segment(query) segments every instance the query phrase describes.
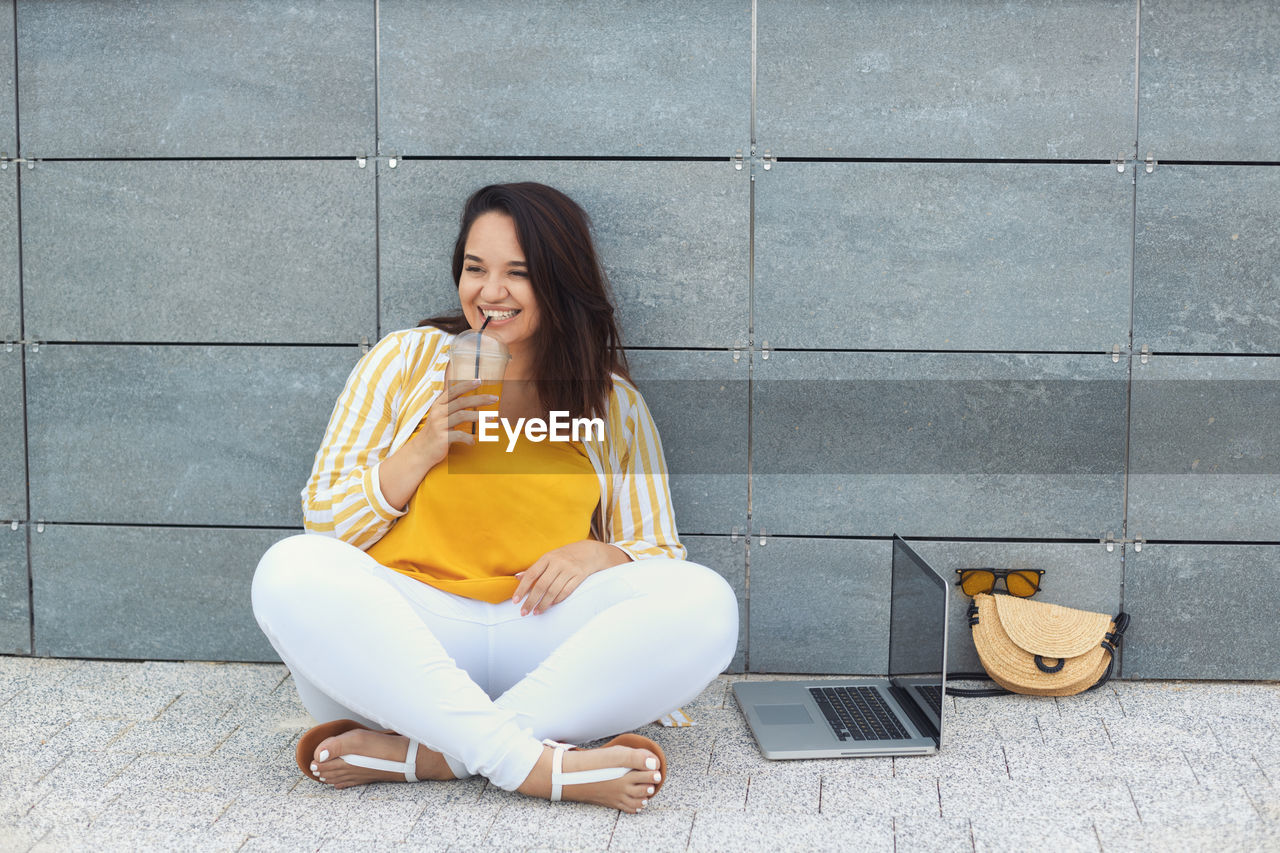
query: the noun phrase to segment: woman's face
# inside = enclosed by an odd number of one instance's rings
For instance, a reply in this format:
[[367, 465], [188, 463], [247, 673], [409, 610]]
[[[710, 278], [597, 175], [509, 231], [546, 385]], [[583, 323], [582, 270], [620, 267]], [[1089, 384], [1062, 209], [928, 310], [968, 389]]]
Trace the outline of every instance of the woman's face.
[[464, 314], [472, 328], [479, 329], [490, 317], [486, 332], [503, 341], [513, 356], [522, 351], [538, 325], [539, 313], [523, 251], [518, 240], [513, 219], [505, 213], [493, 211], [481, 215], [474, 220], [466, 238], [458, 292]]

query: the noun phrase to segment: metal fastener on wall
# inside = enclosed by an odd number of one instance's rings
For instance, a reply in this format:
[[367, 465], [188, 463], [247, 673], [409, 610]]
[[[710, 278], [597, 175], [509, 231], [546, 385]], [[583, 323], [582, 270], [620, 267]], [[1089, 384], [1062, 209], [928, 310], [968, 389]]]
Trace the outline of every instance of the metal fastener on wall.
[[759, 546], [763, 547], [767, 545], [767, 535], [766, 530], [762, 528], [760, 532], [759, 541]]
[[1140, 353], [1140, 362], [1143, 364], [1147, 364], [1151, 353], [1149, 346], [1144, 344], [1141, 348]]
[[361, 353], [366, 355], [369, 351], [369, 340], [367, 336], [363, 336], [361, 340], [360, 345]]
[[1112, 354], [1112, 359], [1113, 363], [1117, 363], [1120, 361], [1121, 349], [1120, 344], [1115, 344], [1117, 345], [1113, 345]]
[[1126, 165], [1126, 155], [1122, 155], [1118, 159], [1114, 159], [1110, 162], [1116, 167], [1118, 173], [1124, 173]]
[[1153, 153], [1149, 152], [1145, 161], [1145, 171], [1149, 174], [1153, 172], [1157, 164], [1157, 162], [1154, 157]]
[[739, 341], [735, 341], [735, 343], [731, 349], [732, 357], [735, 364], [740, 362], [742, 350], [744, 345]]
[[1134, 547], [1135, 552], [1141, 552], [1145, 543], [1143, 538], [1140, 536], [1135, 536], [1133, 541]]
[[735, 170], [742, 171], [744, 164], [743, 150], [738, 148], [731, 160], [734, 164]]
[[1107, 552], [1114, 552], [1116, 542], [1115, 537], [1113, 532], [1108, 532], [1104, 538], [1100, 540], [1101, 544], [1105, 545]]
[[731, 542], [736, 543], [739, 537], [741, 532], [740, 527], [736, 526], [732, 529], [731, 536]]
[[44, 524], [43, 520], [37, 520], [36, 531], [38, 534], [42, 534], [44, 531]]
[[768, 360], [770, 357], [770, 353], [769, 344], [767, 340], [762, 342], [761, 353], [762, 351], [762, 360]]
[[772, 150], [766, 149], [762, 158], [763, 169], [766, 171], [770, 170], [775, 162], [776, 164], [776, 158], [772, 156], [771, 151]]
[[364, 169], [367, 165], [367, 157], [363, 155], [356, 156], [356, 162], [359, 168]]
[[10, 523], [10, 529], [13, 531], [17, 531], [19, 528], [19, 523], [16, 519]]

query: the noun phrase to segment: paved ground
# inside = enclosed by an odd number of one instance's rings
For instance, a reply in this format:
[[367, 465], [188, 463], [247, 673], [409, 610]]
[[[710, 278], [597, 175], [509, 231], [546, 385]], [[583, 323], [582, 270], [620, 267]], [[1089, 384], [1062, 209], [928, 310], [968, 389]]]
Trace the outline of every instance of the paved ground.
[[737, 676], [720, 678], [687, 710], [699, 725], [690, 729], [645, 729], [665, 747], [671, 765], [669, 785], [637, 817], [577, 804], [550, 804], [497, 790], [479, 779], [451, 783], [383, 784], [337, 792], [300, 777], [292, 759], [293, 743], [310, 721], [280, 665], [103, 662], [0, 657], [0, 851], [109, 850], [289, 851], [476, 850], [955, 850], [1280, 850], [1280, 684], [1121, 682], [1092, 694], [1058, 700], [1017, 697], [949, 700], [949, 730], [942, 755], [927, 758], [770, 762], [760, 758], [727, 687]]

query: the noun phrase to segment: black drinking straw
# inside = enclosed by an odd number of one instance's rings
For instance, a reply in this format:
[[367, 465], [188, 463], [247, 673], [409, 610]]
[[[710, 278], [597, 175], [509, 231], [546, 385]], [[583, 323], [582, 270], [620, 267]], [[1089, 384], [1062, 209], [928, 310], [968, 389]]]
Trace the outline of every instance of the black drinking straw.
[[479, 331], [476, 347], [475, 366], [475, 378], [479, 379], [480, 356], [483, 332], [492, 319], [491, 314], [485, 318]]

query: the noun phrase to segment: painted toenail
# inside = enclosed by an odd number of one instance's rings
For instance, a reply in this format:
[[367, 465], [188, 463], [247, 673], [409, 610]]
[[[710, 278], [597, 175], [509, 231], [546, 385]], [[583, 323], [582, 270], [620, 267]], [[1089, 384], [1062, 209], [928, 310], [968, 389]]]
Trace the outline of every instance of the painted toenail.
[[329, 750], [323, 750], [319, 756], [319, 760], [324, 761], [328, 760], [329, 756]]
[[318, 772], [318, 766], [317, 764], [313, 762], [310, 766], [310, 770], [311, 769], [313, 773]]
[[655, 793], [655, 789], [653, 786], [649, 786], [647, 790], [647, 794], [651, 795]]
[[661, 782], [662, 778], [660, 773], [655, 773], [654, 776], [654, 781], [657, 782]]
[[325, 782], [326, 781], [324, 777], [318, 777], [321, 782]]
[[647, 800], [643, 800], [640, 804], [640, 808], [642, 809], [646, 807], [648, 801]]
[[657, 770], [659, 765], [657, 758], [650, 758], [646, 759], [646, 765], [647, 769], [653, 770]]

